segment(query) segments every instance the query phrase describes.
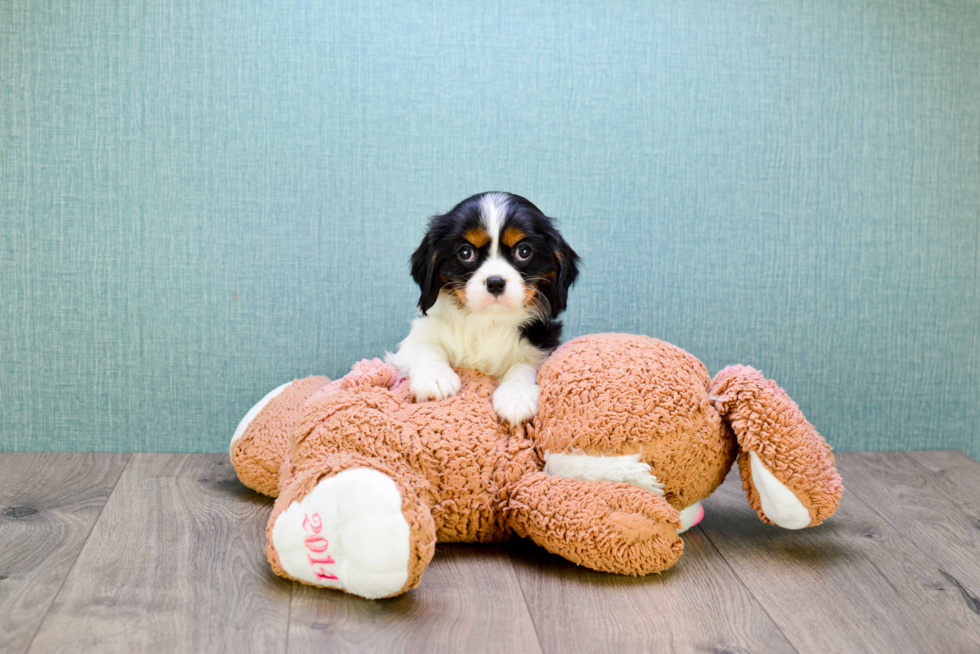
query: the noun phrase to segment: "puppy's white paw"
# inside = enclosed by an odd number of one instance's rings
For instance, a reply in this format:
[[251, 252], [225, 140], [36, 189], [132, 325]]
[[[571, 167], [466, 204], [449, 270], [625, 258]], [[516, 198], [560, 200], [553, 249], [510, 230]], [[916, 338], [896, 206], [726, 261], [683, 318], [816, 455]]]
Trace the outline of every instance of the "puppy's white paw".
[[432, 400], [440, 400], [454, 396], [458, 393], [461, 387], [461, 380], [447, 363], [440, 363], [416, 368], [411, 371], [410, 392], [417, 402]]
[[538, 385], [517, 381], [509, 381], [500, 383], [493, 395], [493, 407], [499, 418], [513, 426], [523, 423], [534, 416], [537, 410], [540, 389]]

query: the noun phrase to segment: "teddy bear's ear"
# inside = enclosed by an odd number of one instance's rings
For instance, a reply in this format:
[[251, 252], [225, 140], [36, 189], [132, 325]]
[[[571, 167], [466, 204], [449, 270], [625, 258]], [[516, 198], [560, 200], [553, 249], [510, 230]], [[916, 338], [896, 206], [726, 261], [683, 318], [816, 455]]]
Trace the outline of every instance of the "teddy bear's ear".
[[420, 245], [412, 255], [410, 259], [412, 277], [419, 286], [421, 291], [418, 306], [423, 315], [433, 306], [437, 299], [440, 288], [438, 277], [439, 264], [438, 253], [433, 243], [433, 236], [431, 230], [423, 239]]

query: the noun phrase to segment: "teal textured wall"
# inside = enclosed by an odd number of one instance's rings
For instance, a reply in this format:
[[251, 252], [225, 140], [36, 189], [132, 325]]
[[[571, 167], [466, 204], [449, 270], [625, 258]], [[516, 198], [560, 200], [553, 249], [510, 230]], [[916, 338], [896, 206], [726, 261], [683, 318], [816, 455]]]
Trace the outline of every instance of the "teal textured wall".
[[980, 456], [980, 3], [800, 0], [753, 2], [350, 3], [242, 0], [4, 1], [0, 13], [0, 449], [223, 451], [238, 419], [265, 391], [297, 375], [343, 373], [356, 358], [378, 355], [404, 337], [416, 297], [405, 263], [429, 216], [482, 189], [513, 190], [564, 220], [566, 236], [584, 257], [585, 271], [571, 297], [566, 336], [609, 330], [647, 333], [683, 346], [715, 370], [735, 361], [755, 366], [784, 386], [828, 440], [839, 449], [954, 447]]

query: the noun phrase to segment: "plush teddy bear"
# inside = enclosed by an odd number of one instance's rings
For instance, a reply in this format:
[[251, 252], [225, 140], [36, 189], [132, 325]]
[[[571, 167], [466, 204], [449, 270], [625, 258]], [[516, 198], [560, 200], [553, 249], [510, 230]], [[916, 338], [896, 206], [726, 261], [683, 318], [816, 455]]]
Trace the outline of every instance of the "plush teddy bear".
[[266, 553], [274, 572], [285, 577], [370, 598], [395, 596], [417, 586], [438, 542], [496, 542], [516, 534], [589, 569], [632, 575], [662, 572], [683, 553], [681, 534], [704, 516], [700, 503], [722, 482], [736, 457], [748, 500], [763, 521], [792, 529], [818, 525], [835, 511], [843, 489], [829, 447], [780, 388], [751, 368], [733, 365], [711, 379], [699, 360], [678, 347], [644, 336], [605, 334], [574, 338], [555, 351], [539, 370], [540, 399], [537, 416], [530, 423], [511, 429], [499, 421], [492, 406], [493, 379], [473, 371], [459, 370], [463, 386], [457, 396], [440, 401], [412, 403], [406, 379], [378, 359], [360, 362], [341, 380], [310, 377], [276, 388], [249, 411], [237, 429], [231, 445], [231, 459], [243, 484], [277, 499], [268, 524]]

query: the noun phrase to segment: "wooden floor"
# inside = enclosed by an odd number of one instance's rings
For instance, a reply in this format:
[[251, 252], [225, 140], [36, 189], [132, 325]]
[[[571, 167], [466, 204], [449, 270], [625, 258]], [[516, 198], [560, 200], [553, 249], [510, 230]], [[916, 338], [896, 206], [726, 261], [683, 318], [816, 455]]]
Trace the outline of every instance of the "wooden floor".
[[685, 552], [677, 566], [661, 576], [630, 578], [587, 571], [520, 540], [503, 546], [440, 546], [418, 589], [393, 600], [369, 601], [289, 582], [271, 574], [262, 552], [270, 501], [242, 487], [225, 455], [0, 453], [0, 652], [330, 652], [335, 651], [498, 652], [980, 652], [980, 464], [960, 452], [839, 454], [838, 461], [846, 490], [838, 513], [822, 527], [793, 532], [765, 525], [751, 512], [733, 475], [707, 502], [705, 522], [684, 536]]

